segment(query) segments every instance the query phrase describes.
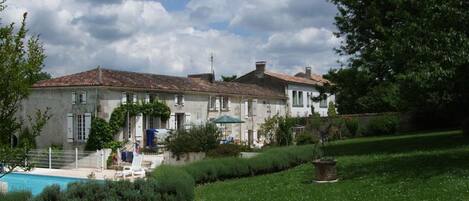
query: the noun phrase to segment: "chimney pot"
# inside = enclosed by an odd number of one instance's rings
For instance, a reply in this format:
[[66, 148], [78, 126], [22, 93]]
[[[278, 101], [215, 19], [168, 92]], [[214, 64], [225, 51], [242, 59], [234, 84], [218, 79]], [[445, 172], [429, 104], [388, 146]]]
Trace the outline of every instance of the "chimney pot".
[[265, 71], [266, 65], [266, 61], [257, 61], [256, 64], [256, 71], [259, 73], [264, 73]]
[[312, 71], [311, 73], [312, 69], [311, 67], [305, 67], [305, 76], [310, 79], [312, 75]]

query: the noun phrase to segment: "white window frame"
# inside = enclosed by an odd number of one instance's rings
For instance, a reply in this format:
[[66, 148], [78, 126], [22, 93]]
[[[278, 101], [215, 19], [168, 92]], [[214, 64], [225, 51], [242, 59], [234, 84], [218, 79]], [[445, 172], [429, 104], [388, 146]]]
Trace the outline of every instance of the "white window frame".
[[216, 96], [210, 96], [209, 99], [209, 110], [214, 111], [216, 110]]
[[303, 91], [298, 91], [298, 96], [297, 94], [298, 98], [298, 107], [303, 107], [304, 106], [303, 97]]
[[85, 142], [86, 140], [86, 127], [85, 118], [85, 114], [77, 114], [76, 117], [76, 122], [77, 126], [76, 135], [77, 142]]
[[175, 105], [179, 106], [183, 106], [184, 104], [184, 95], [182, 94], [179, 94], [175, 95]]
[[229, 110], [230, 100], [228, 96], [221, 96], [220, 99], [221, 110], [227, 111]]

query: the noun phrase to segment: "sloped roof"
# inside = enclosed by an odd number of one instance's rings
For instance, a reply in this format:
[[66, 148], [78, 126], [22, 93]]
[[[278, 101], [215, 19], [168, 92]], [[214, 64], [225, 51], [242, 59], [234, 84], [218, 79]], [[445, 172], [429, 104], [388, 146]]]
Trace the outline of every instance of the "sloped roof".
[[[315, 74], [311, 74], [311, 77], [309, 79], [313, 80], [317, 82], [319, 82], [323, 84], [328, 83], [330, 84], [331, 82], [328, 80], [324, 78], [320, 75]], [[307, 78], [306, 74], [304, 72], [300, 72], [296, 74], [295, 77]]]
[[92, 70], [41, 81], [33, 85], [33, 88], [65, 87], [88, 86], [100, 86], [117, 87], [147, 90], [152, 90], [170, 92], [198, 92], [213, 93], [231, 95], [244, 95], [260, 97], [285, 98], [285, 94], [280, 92], [261, 87], [257, 85], [232, 82], [224, 82], [218, 81], [210, 82], [204, 79], [172, 76], [154, 74], [123, 71], [99, 68]]
[[293, 76], [285, 74], [268, 71], [263, 72], [267, 75], [289, 82], [301, 84], [314, 85], [321, 85], [324, 84], [320, 82], [315, 80], [309, 79], [302, 77]]

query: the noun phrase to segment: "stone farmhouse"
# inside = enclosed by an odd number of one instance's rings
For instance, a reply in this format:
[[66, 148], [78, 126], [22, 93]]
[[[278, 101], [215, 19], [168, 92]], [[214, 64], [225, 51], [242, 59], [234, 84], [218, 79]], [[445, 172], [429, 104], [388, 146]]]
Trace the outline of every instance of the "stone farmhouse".
[[309, 105], [313, 105], [322, 116], [327, 115], [327, 104], [309, 102], [308, 97], [316, 92], [314, 86], [327, 81], [322, 79], [318, 81], [300, 74], [296, 76], [292, 76], [265, 71], [265, 62], [257, 62], [256, 70], [241, 77], [234, 82], [227, 82], [215, 81], [213, 74], [198, 74], [182, 77], [122, 71], [98, 68], [87, 71], [42, 81], [33, 85], [31, 95], [22, 102], [22, 108], [18, 115], [24, 119], [39, 109], [43, 110], [49, 107], [49, 112], [53, 115], [43, 130], [42, 134], [36, 139], [38, 148], [42, 148], [54, 145], [61, 145], [64, 149], [83, 148], [88, 138], [91, 126], [91, 118], [95, 116], [109, 121], [111, 114], [115, 108], [122, 104], [142, 102], [147, 103], [157, 99], [167, 104], [172, 112], [169, 120], [163, 122], [160, 118], [140, 114], [134, 117], [127, 117], [126, 124], [115, 138], [129, 144], [138, 142], [143, 146], [146, 137], [145, 132], [149, 128], [174, 130], [187, 128], [191, 126], [205, 123], [223, 115], [227, 115], [241, 119], [245, 123], [237, 124], [230, 124], [224, 131], [226, 136], [231, 138], [237, 143], [244, 143], [255, 146], [263, 143], [258, 134], [260, 127], [266, 118], [277, 114], [283, 116], [287, 115], [302, 116], [312, 114]]

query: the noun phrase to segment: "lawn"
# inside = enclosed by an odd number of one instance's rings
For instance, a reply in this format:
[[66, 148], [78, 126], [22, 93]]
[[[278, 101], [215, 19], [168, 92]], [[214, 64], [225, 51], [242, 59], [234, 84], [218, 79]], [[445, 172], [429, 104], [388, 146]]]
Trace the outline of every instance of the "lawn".
[[439, 132], [383, 137], [359, 138], [335, 142], [330, 147], [329, 152], [334, 154], [338, 162], [339, 182], [331, 184], [316, 184], [311, 182], [313, 178], [313, 168], [311, 164], [304, 164], [292, 169], [272, 174], [217, 182], [196, 187], [196, 200], [204, 201], [215, 200], [267, 200], [325, 200], [329, 201], [360, 200], [413, 200], [437, 200], [446, 201], [469, 200], [469, 139], [462, 137], [461, 131]]

